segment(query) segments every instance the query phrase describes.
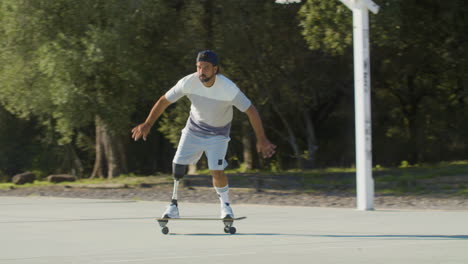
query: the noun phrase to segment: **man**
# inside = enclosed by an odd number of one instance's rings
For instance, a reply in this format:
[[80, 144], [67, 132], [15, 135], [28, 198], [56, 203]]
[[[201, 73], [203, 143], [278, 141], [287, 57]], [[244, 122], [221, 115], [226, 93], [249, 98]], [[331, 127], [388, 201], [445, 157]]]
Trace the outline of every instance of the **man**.
[[185, 127], [182, 131], [181, 138], [173, 162], [174, 191], [171, 203], [163, 214], [163, 218], [179, 218], [177, 199], [178, 181], [183, 178], [189, 164], [194, 164], [199, 160], [203, 153], [207, 156], [209, 169], [212, 176], [213, 185], [219, 197], [221, 204], [221, 218], [233, 218], [234, 214], [230, 205], [228, 179], [224, 172], [227, 165], [225, 158], [228, 146], [230, 129], [233, 113], [233, 106], [246, 113], [257, 137], [257, 151], [265, 158], [270, 158], [275, 152], [276, 146], [269, 141], [265, 134], [261, 119], [256, 109], [251, 102], [239, 89], [235, 84], [219, 72], [218, 57], [213, 51], [207, 50], [198, 53], [196, 61], [197, 72], [183, 78], [156, 102], [145, 122], [132, 129], [132, 137], [135, 141], [141, 138], [145, 140], [152, 126], [169, 105], [186, 96], [191, 100], [190, 116]]

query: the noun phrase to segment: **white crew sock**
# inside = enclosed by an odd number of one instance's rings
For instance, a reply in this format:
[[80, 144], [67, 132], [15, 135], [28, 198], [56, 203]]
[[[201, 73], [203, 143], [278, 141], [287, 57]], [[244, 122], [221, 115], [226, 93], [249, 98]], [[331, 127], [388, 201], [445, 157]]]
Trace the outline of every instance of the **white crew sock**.
[[228, 203], [229, 205], [229, 186], [227, 185], [224, 187], [214, 187], [219, 197], [221, 203], [225, 204]]

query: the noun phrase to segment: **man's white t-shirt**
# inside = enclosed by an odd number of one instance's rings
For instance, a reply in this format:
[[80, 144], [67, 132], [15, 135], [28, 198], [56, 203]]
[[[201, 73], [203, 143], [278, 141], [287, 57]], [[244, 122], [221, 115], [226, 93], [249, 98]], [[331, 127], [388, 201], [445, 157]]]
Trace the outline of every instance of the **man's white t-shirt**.
[[165, 96], [168, 101], [174, 103], [182, 97], [187, 96], [191, 102], [191, 107], [190, 116], [187, 122], [186, 128], [194, 132], [210, 135], [220, 135], [229, 136], [230, 129], [233, 116], [233, 105], [243, 113], [251, 106], [251, 102], [239, 88], [230, 80], [222, 74], [217, 74], [214, 85], [210, 87], [205, 87], [199, 79], [197, 73], [193, 73], [179, 80], [176, 85], [166, 92]]

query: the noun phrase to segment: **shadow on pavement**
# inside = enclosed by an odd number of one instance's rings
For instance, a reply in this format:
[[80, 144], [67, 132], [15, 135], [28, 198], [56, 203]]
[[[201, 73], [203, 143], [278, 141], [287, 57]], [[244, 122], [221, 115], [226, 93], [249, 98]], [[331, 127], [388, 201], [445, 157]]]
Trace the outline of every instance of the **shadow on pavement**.
[[468, 235], [325, 235], [303, 234], [293, 234], [271, 233], [238, 233], [233, 235], [229, 234], [220, 234], [200, 233], [188, 234], [170, 233], [169, 235], [194, 236], [291, 236], [302, 237], [325, 238], [371, 238], [394, 239], [408, 239], [431, 240], [457, 240], [461, 239], [464, 240], [468, 240]]

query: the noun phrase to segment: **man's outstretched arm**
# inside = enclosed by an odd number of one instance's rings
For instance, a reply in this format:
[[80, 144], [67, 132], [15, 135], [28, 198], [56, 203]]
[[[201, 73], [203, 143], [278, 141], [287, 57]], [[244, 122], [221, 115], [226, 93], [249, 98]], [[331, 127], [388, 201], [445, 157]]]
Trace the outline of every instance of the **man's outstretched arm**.
[[165, 110], [171, 103], [171, 102], [167, 100], [165, 96], [164, 95], [159, 98], [159, 99], [154, 105], [151, 110], [145, 122], [137, 126], [132, 129], [132, 138], [136, 141], [140, 139], [142, 136], [144, 140], [145, 140], [150, 131], [152, 126]]
[[254, 105], [252, 105], [245, 111], [253, 128], [256, 136], [257, 142], [256, 146], [257, 148], [257, 152], [262, 154], [263, 158], [269, 158], [275, 154], [275, 150], [276, 146], [270, 142], [266, 136], [260, 116]]

